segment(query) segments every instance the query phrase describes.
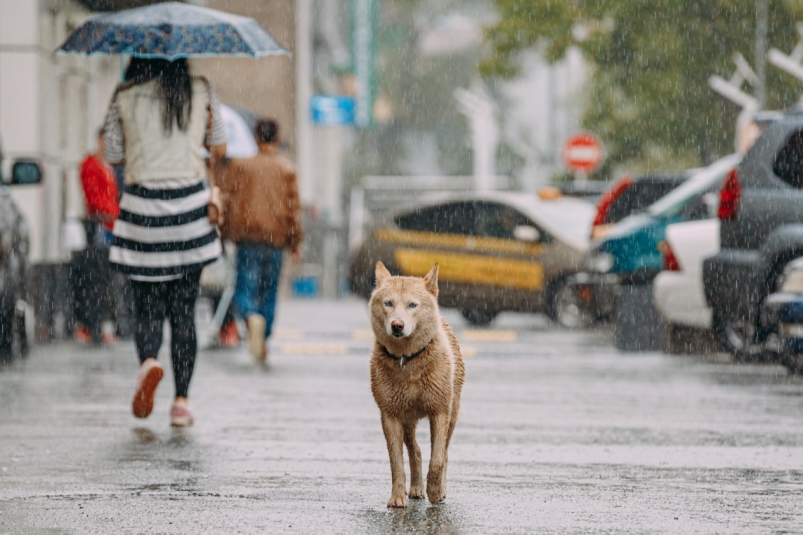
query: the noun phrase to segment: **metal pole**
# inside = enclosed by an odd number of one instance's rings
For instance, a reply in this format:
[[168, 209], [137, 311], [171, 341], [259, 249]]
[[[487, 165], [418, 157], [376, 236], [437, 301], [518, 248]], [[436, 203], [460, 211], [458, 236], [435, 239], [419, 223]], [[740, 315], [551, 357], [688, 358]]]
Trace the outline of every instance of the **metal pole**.
[[759, 106], [759, 110], [764, 108], [766, 100], [766, 73], [767, 37], [768, 15], [768, 0], [757, 0], [757, 18], [755, 59], [756, 73], [758, 80], [758, 85], [756, 88], [756, 96]]
[[312, 135], [309, 114], [309, 104], [312, 93], [312, 80], [311, 76], [312, 62], [312, 0], [298, 0], [296, 4], [295, 23], [295, 47], [294, 54], [295, 58], [296, 92], [296, 152], [297, 174], [302, 204], [310, 204], [315, 198], [311, 160], [312, 152]]

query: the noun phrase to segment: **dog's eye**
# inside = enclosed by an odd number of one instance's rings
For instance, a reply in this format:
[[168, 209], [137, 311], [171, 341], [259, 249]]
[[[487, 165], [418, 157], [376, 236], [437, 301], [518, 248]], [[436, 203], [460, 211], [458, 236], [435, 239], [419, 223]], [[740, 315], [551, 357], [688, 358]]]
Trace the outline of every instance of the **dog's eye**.
[[392, 301], [385, 301], [384, 304], [387, 307], [392, 307], [393, 304]]
[[419, 305], [416, 303], [411, 303], [407, 306], [409, 306], [409, 308], [413, 309], [417, 307]]

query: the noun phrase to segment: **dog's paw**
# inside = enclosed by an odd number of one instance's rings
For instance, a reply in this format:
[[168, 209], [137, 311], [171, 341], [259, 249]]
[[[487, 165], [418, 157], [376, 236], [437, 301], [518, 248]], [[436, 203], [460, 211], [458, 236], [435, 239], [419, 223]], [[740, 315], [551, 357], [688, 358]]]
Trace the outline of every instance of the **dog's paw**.
[[421, 499], [425, 498], [425, 494], [423, 486], [411, 486], [408, 494], [409, 498], [416, 499]]
[[446, 491], [445, 486], [439, 485], [427, 485], [427, 496], [429, 501], [434, 504], [444, 501], [446, 497]]
[[406, 496], [402, 494], [403, 495], [392, 495], [386, 506], [389, 508], [406, 508], [408, 505], [408, 501]]

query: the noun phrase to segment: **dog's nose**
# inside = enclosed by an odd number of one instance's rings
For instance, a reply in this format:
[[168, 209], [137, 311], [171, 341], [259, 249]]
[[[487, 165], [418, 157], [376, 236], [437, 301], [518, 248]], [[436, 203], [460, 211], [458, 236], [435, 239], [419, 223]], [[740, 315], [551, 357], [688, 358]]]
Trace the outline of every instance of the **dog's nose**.
[[404, 325], [403, 321], [395, 320], [391, 322], [391, 328], [394, 334], [395, 333], [400, 333], [404, 330]]

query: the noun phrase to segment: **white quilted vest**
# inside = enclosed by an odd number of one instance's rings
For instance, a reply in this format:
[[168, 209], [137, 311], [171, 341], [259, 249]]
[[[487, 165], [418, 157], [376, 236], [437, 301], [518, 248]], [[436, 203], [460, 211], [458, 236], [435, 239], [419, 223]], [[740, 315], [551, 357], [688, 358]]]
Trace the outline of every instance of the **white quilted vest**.
[[164, 132], [162, 120], [162, 104], [156, 92], [156, 82], [152, 81], [130, 87], [118, 93], [117, 99], [124, 132], [126, 156], [125, 183], [130, 184], [177, 178], [206, 178], [207, 172], [202, 150], [208, 121], [208, 96], [204, 82], [199, 79], [192, 79], [192, 104], [188, 127], [183, 131], [174, 123], [169, 135]]

